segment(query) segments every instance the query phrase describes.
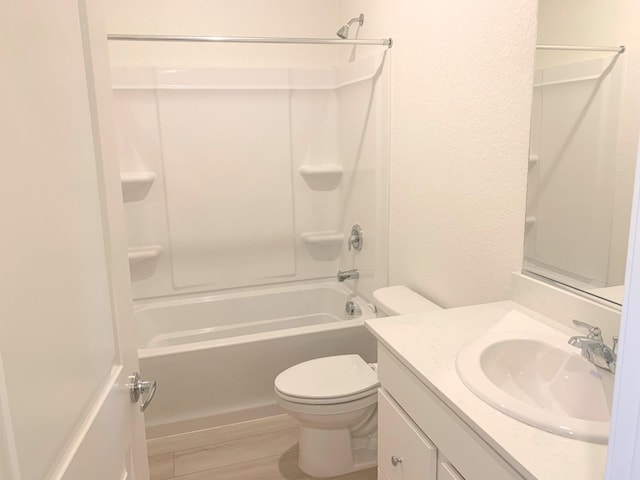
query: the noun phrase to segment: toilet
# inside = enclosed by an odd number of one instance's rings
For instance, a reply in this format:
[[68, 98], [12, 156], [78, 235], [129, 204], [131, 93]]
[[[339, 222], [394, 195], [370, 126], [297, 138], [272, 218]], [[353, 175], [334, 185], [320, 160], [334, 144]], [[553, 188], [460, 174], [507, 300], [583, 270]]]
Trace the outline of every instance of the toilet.
[[[377, 392], [379, 385], [375, 364], [367, 364], [359, 355], [351, 354], [313, 359], [290, 367], [277, 376], [274, 387], [277, 403], [290, 415], [300, 423], [299, 442], [299, 467], [306, 474], [315, 477], [327, 477], [336, 476], [376, 466], [377, 462]], [[391, 286], [376, 290], [373, 294], [376, 306], [379, 310], [390, 316], [434, 310], [442, 308], [404, 286]]]

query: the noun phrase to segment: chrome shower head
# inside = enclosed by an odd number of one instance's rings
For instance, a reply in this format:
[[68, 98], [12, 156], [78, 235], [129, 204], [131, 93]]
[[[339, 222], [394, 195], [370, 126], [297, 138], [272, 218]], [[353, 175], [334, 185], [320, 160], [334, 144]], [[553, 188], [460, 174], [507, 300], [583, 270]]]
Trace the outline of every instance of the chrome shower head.
[[342, 26], [337, 32], [337, 36], [343, 39], [347, 39], [348, 38], [349, 30], [350, 27], [353, 23], [358, 22], [360, 27], [361, 26], [362, 26], [364, 22], [364, 15], [360, 13], [359, 17], [355, 17], [351, 19], [348, 23]]
[[337, 36], [343, 39], [347, 39], [349, 30], [349, 26], [345, 25], [344, 25], [336, 32]]

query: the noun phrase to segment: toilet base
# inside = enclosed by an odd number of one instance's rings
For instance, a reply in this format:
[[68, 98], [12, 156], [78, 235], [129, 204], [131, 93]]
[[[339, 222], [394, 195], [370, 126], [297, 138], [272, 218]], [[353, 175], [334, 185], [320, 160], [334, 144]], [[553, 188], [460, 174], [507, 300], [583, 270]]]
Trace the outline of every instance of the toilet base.
[[377, 440], [375, 434], [362, 437], [353, 438], [349, 428], [328, 430], [301, 426], [299, 437], [299, 468], [308, 475], [319, 478], [337, 476], [377, 466]]

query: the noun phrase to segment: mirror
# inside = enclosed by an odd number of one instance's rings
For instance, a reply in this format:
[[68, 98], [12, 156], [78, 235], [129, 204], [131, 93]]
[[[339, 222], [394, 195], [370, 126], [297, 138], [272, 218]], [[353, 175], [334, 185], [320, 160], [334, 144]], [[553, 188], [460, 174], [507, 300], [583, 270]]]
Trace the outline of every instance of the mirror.
[[[620, 305], [622, 300], [634, 176], [640, 126], [640, 68], [631, 61], [640, 36], [632, 24], [640, 9], [632, 0], [540, 0], [532, 111], [523, 270]], [[619, 45], [626, 45], [626, 52], [616, 51]], [[608, 50], [594, 46], [613, 47]]]

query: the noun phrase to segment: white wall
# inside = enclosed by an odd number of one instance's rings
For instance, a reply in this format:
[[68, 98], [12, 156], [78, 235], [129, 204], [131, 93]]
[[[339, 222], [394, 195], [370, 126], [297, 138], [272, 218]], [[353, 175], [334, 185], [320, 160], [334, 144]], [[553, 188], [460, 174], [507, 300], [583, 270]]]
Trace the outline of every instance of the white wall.
[[[337, 15], [337, 0], [175, 0], [171, 1], [143, 0], [109, 0], [106, 4], [107, 29], [109, 33], [121, 33], [230, 36], [306, 36], [329, 37], [334, 35], [340, 25]], [[253, 66], [289, 66], [334, 65], [336, 58], [337, 50], [319, 46], [198, 44], [110, 42], [110, 55], [113, 66], [170, 66], [175, 68], [205, 66], [246, 66], [249, 60]]]
[[511, 272], [520, 269], [522, 260], [527, 160], [536, 21], [536, 4], [535, 0], [470, 2], [457, 1], [423, 2], [394, 2], [379, 0], [341, 0], [339, 17], [347, 19], [364, 11], [366, 17], [360, 38], [391, 36], [394, 40], [392, 51], [392, 99], [390, 235], [389, 282], [406, 284], [446, 307], [486, 302], [506, 298]]

